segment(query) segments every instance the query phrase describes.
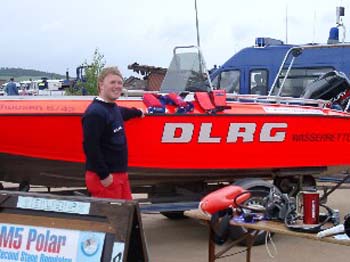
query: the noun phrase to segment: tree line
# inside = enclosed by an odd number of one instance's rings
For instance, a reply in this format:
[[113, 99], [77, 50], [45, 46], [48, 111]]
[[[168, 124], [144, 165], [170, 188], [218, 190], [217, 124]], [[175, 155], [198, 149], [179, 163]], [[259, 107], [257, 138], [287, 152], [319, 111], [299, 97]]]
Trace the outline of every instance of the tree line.
[[32, 69], [15, 68], [1, 67], [0, 70], [0, 78], [10, 76], [15, 78], [18, 77], [26, 76], [37, 77], [46, 77], [52, 79], [60, 79], [65, 78], [65, 76], [60, 74], [45, 72]]

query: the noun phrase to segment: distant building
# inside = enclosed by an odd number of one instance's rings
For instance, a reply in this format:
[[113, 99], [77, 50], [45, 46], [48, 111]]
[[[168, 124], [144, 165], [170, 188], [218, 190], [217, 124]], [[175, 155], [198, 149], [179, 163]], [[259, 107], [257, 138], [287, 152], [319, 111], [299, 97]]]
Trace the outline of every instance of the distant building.
[[143, 76], [143, 80], [140, 79], [135, 77], [130, 77], [124, 82], [124, 86], [128, 89], [135, 89], [149, 91], [159, 91], [167, 70], [166, 68], [152, 66], [144, 65], [140, 65], [136, 62], [128, 66], [128, 69], [130, 69], [137, 73], [142, 75]]
[[123, 84], [123, 86], [129, 90], [145, 90], [145, 89], [147, 85], [147, 81], [139, 78], [137, 77], [131, 76], [125, 80]]

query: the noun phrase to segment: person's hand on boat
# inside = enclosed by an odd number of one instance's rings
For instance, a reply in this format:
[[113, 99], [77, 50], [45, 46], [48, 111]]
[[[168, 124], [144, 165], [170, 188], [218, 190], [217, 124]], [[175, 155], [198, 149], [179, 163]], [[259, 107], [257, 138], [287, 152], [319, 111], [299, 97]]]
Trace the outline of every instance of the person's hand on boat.
[[141, 112], [141, 118], [145, 117], [145, 111], [143, 109], [139, 108], [138, 110], [142, 111]]
[[101, 184], [105, 187], [106, 187], [110, 186], [113, 182], [113, 177], [110, 173], [109, 176], [102, 180], [100, 180]]

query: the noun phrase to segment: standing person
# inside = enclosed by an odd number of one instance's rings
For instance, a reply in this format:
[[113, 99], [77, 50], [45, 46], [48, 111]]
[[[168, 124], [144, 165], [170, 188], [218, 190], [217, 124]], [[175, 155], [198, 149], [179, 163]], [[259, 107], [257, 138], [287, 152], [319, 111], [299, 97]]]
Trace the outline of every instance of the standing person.
[[127, 143], [124, 128], [124, 121], [128, 120], [135, 117], [143, 117], [143, 111], [135, 108], [127, 108], [118, 106], [114, 101], [120, 97], [122, 92], [123, 80], [121, 72], [115, 67], [103, 68], [98, 78], [98, 88], [99, 96], [95, 98], [86, 110], [82, 118], [83, 136], [83, 146], [86, 159], [86, 174], [85, 172], [86, 185], [92, 196], [99, 197], [123, 199], [132, 199], [127, 170], [128, 160]]
[[7, 84], [5, 88], [5, 92], [10, 96], [19, 95], [19, 94], [15, 81], [14, 83], [14, 78], [10, 78], [10, 82], [8, 83]]

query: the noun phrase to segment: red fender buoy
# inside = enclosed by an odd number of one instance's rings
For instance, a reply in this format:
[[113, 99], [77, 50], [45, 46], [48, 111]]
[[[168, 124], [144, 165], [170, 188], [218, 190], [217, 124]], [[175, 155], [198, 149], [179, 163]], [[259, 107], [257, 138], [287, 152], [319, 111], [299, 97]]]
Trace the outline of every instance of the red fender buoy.
[[[227, 186], [212, 192], [206, 196], [202, 199], [199, 205], [199, 209], [200, 209], [204, 212], [212, 214], [216, 213], [218, 211], [231, 207], [235, 208], [234, 199], [240, 194], [247, 191], [241, 187], [233, 185]], [[236, 199], [237, 204], [242, 203], [251, 197], [250, 193], [245, 193], [247, 194], [243, 194]]]

